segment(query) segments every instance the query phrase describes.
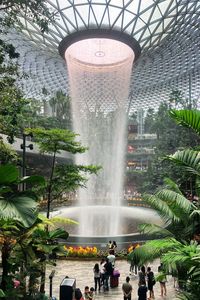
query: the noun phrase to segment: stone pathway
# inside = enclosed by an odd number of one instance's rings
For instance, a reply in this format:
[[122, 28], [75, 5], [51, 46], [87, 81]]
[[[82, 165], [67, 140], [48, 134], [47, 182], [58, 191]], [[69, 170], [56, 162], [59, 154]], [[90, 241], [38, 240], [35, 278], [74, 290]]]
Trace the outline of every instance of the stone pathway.
[[[50, 273], [54, 268], [56, 271], [55, 276], [53, 280], [53, 296], [56, 296], [57, 300], [59, 299], [59, 287], [61, 282], [65, 276], [76, 279], [76, 287], [80, 288], [83, 293], [84, 289], [87, 284], [90, 287], [94, 286], [93, 271], [94, 264], [100, 261], [87, 261], [61, 260], [57, 262], [57, 267], [48, 267], [46, 285], [46, 294], [49, 295], [49, 280], [48, 278]], [[101, 300], [105, 299], [110, 300], [123, 300], [123, 296], [121, 288], [122, 284], [125, 280], [126, 276], [129, 276], [129, 264], [124, 260], [116, 260], [116, 268], [120, 271], [119, 286], [111, 289], [107, 292], [97, 292], [95, 296], [95, 300]], [[163, 297], [159, 296], [160, 292], [160, 286], [158, 282], [154, 287], [155, 297], [156, 300], [172, 300], [176, 299], [175, 294], [175, 290], [173, 286], [173, 279], [169, 275], [167, 284], [166, 282], [167, 290], [167, 296]], [[130, 276], [131, 278], [130, 284], [131, 283], [133, 287], [132, 300], [137, 300], [138, 298], [137, 296], [138, 280], [137, 276]], [[153, 262], [155, 263], [148, 265], [152, 267], [152, 271], [156, 274], [158, 265], [158, 262]]]

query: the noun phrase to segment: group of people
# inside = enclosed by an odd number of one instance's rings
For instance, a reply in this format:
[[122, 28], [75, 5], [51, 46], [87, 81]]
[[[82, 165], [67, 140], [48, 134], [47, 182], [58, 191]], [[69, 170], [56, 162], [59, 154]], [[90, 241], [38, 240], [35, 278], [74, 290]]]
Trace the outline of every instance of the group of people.
[[[151, 267], [147, 267], [147, 271], [145, 267], [146, 266], [142, 266], [139, 271], [138, 274], [138, 290], [137, 292], [138, 296], [138, 300], [147, 300], [147, 297], [149, 298], [148, 299], [154, 299], [154, 286], [156, 282], [153, 271], [152, 272]], [[158, 280], [160, 284], [161, 292], [161, 297], [166, 296], [167, 292], [166, 287], [166, 280], [167, 282], [166, 276], [164, 272], [162, 262], [161, 264], [158, 268]], [[126, 281], [127, 282], [123, 283], [122, 288], [124, 296], [124, 300], [131, 300], [132, 289], [132, 285], [130, 283], [130, 277], [128, 276], [126, 277]], [[149, 290], [149, 297], [147, 296]]]
[[94, 300], [94, 289], [93, 287], [89, 288], [89, 286], [85, 286], [84, 292], [84, 296], [82, 293], [80, 289], [78, 288], [75, 289], [75, 300], [85, 300], [83, 299], [87, 300], [85, 299], [90, 300]]
[[[94, 298], [95, 292], [103, 290], [104, 291], [108, 291], [111, 283], [111, 280], [115, 266], [115, 253], [117, 246], [116, 242], [109, 241], [108, 245], [108, 253], [107, 257], [103, 258], [100, 263], [95, 263], [93, 268], [94, 282], [94, 287], [88, 288], [90, 287], [86, 286], [83, 295], [79, 289], [75, 294], [75, 300], [81, 300], [86, 299], [93, 300]], [[137, 292], [138, 296], [138, 300], [145, 300], [150, 299], [154, 299], [154, 286], [156, 282], [153, 271], [152, 272], [151, 267], [147, 267], [147, 270], [144, 265], [140, 268], [137, 264], [135, 260], [134, 262], [131, 262], [130, 271], [130, 275], [135, 272], [138, 277], [138, 287]], [[161, 292], [161, 296], [166, 296], [166, 277], [163, 271], [163, 265], [161, 264], [158, 268], [158, 274], [159, 272], [158, 280], [160, 283]], [[130, 277], [127, 275], [126, 280], [122, 285], [124, 300], [131, 300], [132, 290], [133, 290], [132, 286], [130, 282]]]
[[108, 250], [113, 250], [115, 254], [115, 252], [117, 247], [117, 245], [116, 241], [111, 241], [111, 239], [108, 243]]
[[[153, 287], [155, 283], [154, 273], [152, 272], [150, 267], [147, 268], [147, 273], [144, 266], [143, 265], [138, 273], [138, 292], [137, 290], [138, 296], [138, 300], [146, 300], [147, 298], [147, 293], [149, 290], [149, 298], [152, 299], [154, 298], [154, 294]], [[124, 300], [131, 300], [132, 286], [129, 282], [130, 281], [130, 277], [128, 276], [126, 277], [126, 281], [122, 286], [122, 288], [124, 296]]]
[[100, 264], [98, 263], [95, 264], [93, 270], [94, 275], [94, 279], [95, 291], [100, 291], [100, 290], [102, 286], [104, 291], [109, 291], [109, 280], [112, 275], [113, 275], [113, 271], [115, 266], [115, 257], [114, 253], [115, 253], [113, 248], [110, 248], [108, 255], [106, 258], [102, 258]]
[[108, 257], [102, 258], [100, 264], [96, 262], [93, 268], [94, 282], [94, 287], [89, 288], [88, 286], [85, 287], [84, 294], [84, 298], [83, 296], [80, 290], [81, 289], [76, 289], [75, 294], [75, 300], [90, 299], [90, 300], [94, 299], [94, 292], [99, 291], [100, 291], [102, 286], [104, 292], [109, 290], [109, 280], [113, 273], [113, 272], [115, 265], [115, 250], [114, 250], [117, 246], [115, 242], [108, 242], [112, 244], [111, 248], [110, 246], [109, 249]]

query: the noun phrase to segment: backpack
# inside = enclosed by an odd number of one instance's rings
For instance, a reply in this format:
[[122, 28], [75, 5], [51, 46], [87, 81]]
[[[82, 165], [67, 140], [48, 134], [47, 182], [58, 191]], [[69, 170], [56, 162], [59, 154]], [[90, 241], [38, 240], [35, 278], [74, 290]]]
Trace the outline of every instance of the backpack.
[[105, 270], [107, 275], [113, 275], [113, 268], [112, 263], [108, 262], [104, 265]]
[[156, 283], [155, 277], [153, 275], [152, 281], [152, 285], [155, 285]]

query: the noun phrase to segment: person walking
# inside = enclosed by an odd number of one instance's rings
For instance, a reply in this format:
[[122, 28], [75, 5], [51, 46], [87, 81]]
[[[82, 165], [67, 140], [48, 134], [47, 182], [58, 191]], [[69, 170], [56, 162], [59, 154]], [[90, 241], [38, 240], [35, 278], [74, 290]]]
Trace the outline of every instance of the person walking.
[[97, 290], [97, 285], [98, 287], [99, 292], [100, 290], [100, 275], [101, 277], [99, 265], [97, 262], [94, 266], [93, 270], [94, 274], [94, 278], [95, 288], [94, 288], [96, 292]]
[[132, 289], [132, 285], [128, 282], [130, 282], [130, 277], [128, 276], [126, 277], [126, 281], [124, 284], [123, 282], [122, 289], [124, 296], [124, 300], [131, 300]]

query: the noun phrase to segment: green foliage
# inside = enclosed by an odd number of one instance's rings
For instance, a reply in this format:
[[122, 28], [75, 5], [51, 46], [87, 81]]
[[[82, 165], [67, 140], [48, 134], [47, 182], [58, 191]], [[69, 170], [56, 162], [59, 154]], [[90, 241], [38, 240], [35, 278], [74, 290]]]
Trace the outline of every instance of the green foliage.
[[154, 125], [156, 118], [156, 114], [154, 109], [150, 108], [147, 111], [144, 124], [145, 133], [155, 133], [155, 129]]
[[52, 109], [52, 113], [54, 118], [57, 120], [58, 126], [55, 127], [59, 128], [66, 129], [71, 127], [71, 121], [70, 102], [70, 98], [66, 94], [61, 91], [57, 91], [55, 95], [54, 96], [50, 98], [49, 103]]
[[[11, 84], [9, 79], [1, 88], [1, 92], [0, 99], [1, 103], [0, 114], [0, 132], [8, 135], [8, 141], [11, 143], [15, 142], [14, 141], [14, 137], [18, 135], [23, 132], [23, 124], [22, 119], [23, 121], [23, 114], [22, 114], [24, 107], [28, 104], [27, 100], [24, 99], [20, 90], [16, 87], [15, 88], [15, 83]], [[6, 80], [4, 76], [4, 81]]]
[[[3, 234], [7, 237], [14, 238], [16, 242], [9, 248], [10, 252], [7, 260], [11, 274], [7, 275], [8, 279], [12, 281], [13, 276], [18, 278], [21, 282], [20, 286], [21, 288], [14, 293], [17, 292], [16, 296], [21, 297], [25, 299], [25, 293], [22, 288], [26, 281], [25, 278], [29, 276], [29, 297], [38, 293], [35, 288], [35, 285], [44, 273], [46, 264], [48, 263], [50, 264], [55, 263], [55, 257], [58, 255], [67, 255], [67, 251], [65, 251], [64, 247], [57, 242], [58, 239], [62, 239], [66, 240], [68, 238], [68, 234], [65, 230], [61, 228], [57, 228], [52, 230], [47, 231], [46, 224], [50, 223], [52, 224], [54, 223], [48, 220], [43, 216], [39, 216], [32, 225], [31, 227], [23, 228], [25, 227], [20, 227], [14, 222], [7, 223], [8, 226], [4, 225], [4, 230]], [[9, 298], [11, 292], [8, 290]], [[52, 263], [51, 256], [54, 258]], [[17, 275], [13, 275], [16, 271]], [[70, 222], [72, 220], [65, 220]]]
[[172, 110], [170, 111], [169, 112], [170, 116], [176, 121], [176, 123], [187, 128], [192, 128], [199, 136], [200, 134], [200, 111], [198, 110]]
[[52, 198], [56, 198], [57, 195], [60, 194], [65, 191], [73, 191], [77, 189], [79, 187], [86, 187], [86, 183], [88, 179], [84, 174], [93, 174], [93, 173], [97, 174], [97, 172], [100, 168], [101, 167], [90, 165], [92, 166], [86, 166], [70, 164], [66, 164], [66, 165], [63, 164], [61, 165], [56, 166], [54, 176], [52, 180], [53, 187], [52, 192], [52, 193], [56, 195]]
[[[22, 92], [15, 81], [24, 75], [18, 73], [18, 66], [16, 60], [19, 56], [13, 45], [6, 42], [6, 35], [10, 27], [14, 27], [20, 29], [22, 25], [20, 21], [19, 15], [25, 15], [36, 24], [38, 25], [42, 33], [48, 30], [48, 25], [53, 19], [53, 12], [49, 11], [46, 1], [41, 0], [27, 1], [25, 0], [13, 1], [6, 0], [0, 3], [0, 20], [1, 26], [0, 31], [1, 35], [0, 42], [0, 91], [1, 89], [0, 98], [1, 105], [0, 112], [0, 132], [8, 135], [8, 141], [13, 144], [14, 140], [14, 137], [23, 132], [23, 115], [22, 113], [27, 103], [27, 100], [23, 99], [23, 94]], [[2, 39], [3, 35], [5, 39]]]
[[4, 294], [3, 290], [0, 289], [0, 297], [3, 298], [5, 297], [5, 292]]
[[162, 226], [154, 225], [156, 224], [151, 224], [143, 223], [138, 226], [138, 228], [140, 232], [148, 235], [151, 236], [158, 238], [173, 237], [174, 235], [173, 233]]
[[21, 0], [17, 1], [13, 0], [5, 0], [2, 4], [0, 10], [0, 11], [5, 13], [1, 15], [1, 22], [3, 23], [4, 27], [10, 27], [14, 24], [19, 26], [20, 28], [21, 22], [20, 24], [20, 19], [16, 18], [19, 16], [19, 11], [22, 15], [26, 15], [26, 17], [30, 19], [40, 27], [42, 33], [48, 30], [48, 25], [51, 19], [52, 21], [53, 19], [53, 15], [49, 10], [46, 1], [40, 0], [30, 0], [32, 1]]
[[5, 143], [0, 139], [0, 162], [3, 164], [12, 163], [16, 164], [19, 160], [19, 157], [16, 151], [11, 148], [10, 146]]
[[75, 141], [75, 138], [79, 135], [67, 130], [57, 129], [53, 129], [47, 130], [40, 128], [36, 128], [34, 129], [26, 129], [25, 133], [29, 134], [33, 134], [35, 141], [38, 143], [41, 153], [59, 153], [62, 151], [66, 151], [74, 154], [77, 153], [81, 153], [85, 152], [87, 148], [86, 147], [82, 147], [80, 142]]
[[137, 248], [133, 251], [128, 254], [128, 260], [132, 260], [136, 259], [138, 261], [138, 265], [142, 265], [152, 261], [159, 257], [162, 257], [163, 254], [168, 252], [170, 250], [174, 249], [174, 247], [179, 246], [182, 244], [175, 239], [173, 238], [164, 238], [164, 239], [148, 241], [143, 245]]
[[77, 134], [74, 133], [69, 130], [57, 129], [51, 129], [47, 130], [42, 128], [36, 128], [34, 129], [26, 129], [26, 133], [33, 134], [34, 139], [39, 146], [41, 153], [47, 153], [52, 155], [51, 170], [46, 189], [47, 201], [47, 217], [49, 218], [51, 206], [51, 202], [55, 199], [61, 198], [63, 193], [74, 190], [80, 186], [84, 187], [87, 179], [84, 175], [85, 173], [92, 174], [92, 173], [96, 174], [100, 167], [91, 165], [87, 166], [71, 164], [60, 164], [56, 165], [57, 156], [61, 151], [65, 151], [74, 154], [79, 153], [83, 153], [88, 149], [82, 146], [81, 143], [76, 141]]
[[14, 182], [18, 181], [19, 177], [19, 171], [15, 166], [10, 164], [5, 164], [7, 165], [1, 165], [0, 168], [0, 184], [3, 185], [9, 184]]
[[[155, 150], [155, 154], [153, 158], [149, 163], [148, 171], [143, 174], [142, 185], [138, 188], [142, 192], [148, 192], [152, 193], [158, 186], [162, 186], [163, 182], [163, 178], [168, 177], [172, 178], [174, 180], [178, 180], [183, 185], [188, 187], [191, 186], [191, 181], [193, 181], [193, 177], [189, 177], [175, 164], [169, 163], [169, 161], [165, 159], [166, 155], [172, 155], [175, 151], [187, 148], [197, 147], [200, 143], [200, 137], [196, 134], [198, 131], [193, 132], [194, 126], [199, 126], [196, 120], [198, 116], [198, 111], [186, 110], [179, 112], [172, 110], [172, 107], [182, 107], [186, 108], [190, 106], [191, 103], [183, 99], [180, 93], [174, 90], [168, 103], [162, 103], [156, 113], [152, 112], [152, 117], [147, 113], [148, 128], [150, 128], [152, 133], [156, 133], [157, 139], [152, 146]], [[187, 123], [193, 118], [192, 125], [187, 126]], [[174, 119], [178, 113], [177, 121]], [[185, 122], [185, 126], [180, 126]], [[173, 119], [170, 117], [174, 115]]]
[[[0, 168], [0, 219], [11, 220], [15, 220], [19, 221], [26, 227], [31, 226], [35, 222], [37, 209], [37, 201], [36, 203], [37, 198], [35, 194], [29, 191], [25, 192], [18, 191], [18, 185], [21, 183], [19, 175], [19, 170], [13, 165], [1, 165]], [[44, 184], [44, 179], [40, 176], [37, 177], [37, 182], [35, 176], [33, 176], [33, 183], [32, 181], [32, 177], [27, 177], [26, 180], [31, 184]]]
[[[177, 275], [179, 287], [183, 290], [178, 295], [178, 299], [199, 299], [200, 287], [199, 289], [200, 277], [200, 246], [198, 245], [200, 232], [200, 225], [199, 202], [198, 197], [195, 204], [185, 197], [188, 191], [181, 188], [168, 178], [165, 182], [167, 188], [163, 188], [159, 190], [153, 195], [145, 195], [144, 198], [150, 206], [156, 209], [164, 220], [166, 226], [163, 230], [155, 225], [146, 224], [140, 225], [140, 230], [147, 234], [160, 234], [160, 237], [167, 237], [159, 240], [153, 240], [140, 247], [130, 254], [130, 259], [137, 257], [141, 264], [154, 259], [160, 257], [167, 271], [172, 272]], [[192, 175], [195, 183], [192, 190], [194, 195], [199, 189], [200, 176], [199, 169], [199, 151], [195, 151], [190, 149], [185, 149], [167, 157], [168, 161], [172, 162], [181, 168], [182, 173]], [[182, 125], [194, 129], [199, 135], [200, 131], [200, 115], [198, 111], [173, 111], [170, 113], [177, 122]], [[170, 234], [173, 237], [169, 238]]]
[[186, 150], [174, 152], [176, 153], [167, 157], [168, 160], [174, 162], [176, 165], [181, 166], [183, 167], [185, 171], [194, 175], [200, 176], [200, 160], [199, 151], [189, 150], [191, 149], [184, 149]]

